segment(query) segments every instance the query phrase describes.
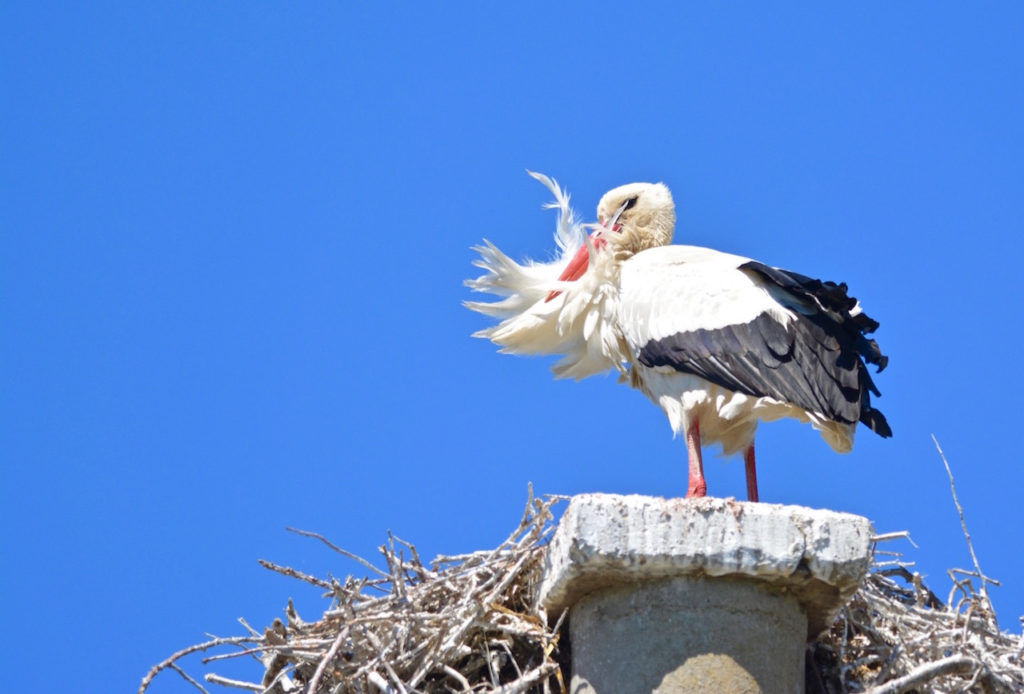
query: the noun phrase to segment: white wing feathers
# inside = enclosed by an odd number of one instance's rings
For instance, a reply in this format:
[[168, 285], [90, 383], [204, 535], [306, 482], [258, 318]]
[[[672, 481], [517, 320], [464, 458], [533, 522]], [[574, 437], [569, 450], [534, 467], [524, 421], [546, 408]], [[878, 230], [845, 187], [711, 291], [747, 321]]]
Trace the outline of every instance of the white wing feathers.
[[[561, 254], [555, 261], [544, 263], [526, 260], [523, 264], [515, 262], [489, 241], [474, 248], [481, 256], [473, 263], [487, 273], [466, 283], [472, 290], [505, 297], [498, 302], [464, 302], [469, 309], [503, 319], [498, 325], [473, 333], [475, 337], [487, 338], [502, 347], [501, 352], [520, 354], [560, 354], [565, 356], [551, 368], [557, 377], [579, 379], [615, 368], [625, 373], [623, 342], [613, 323], [617, 307], [617, 269], [609, 254], [599, 252], [590, 245], [586, 229], [569, 205], [569, 196], [550, 177], [529, 172], [554, 194], [556, 200], [544, 207], [560, 211], [554, 239]], [[590, 271], [578, 281], [562, 282], [558, 279], [566, 265], [585, 243], [591, 248]], [[554, 290], [562, 293], [548, 302], [548, 294]]]
[[747, 323], [763, 313], [770, 313], [784, 323], [790, 319], [786, 309], [777, 302], [761, 283], [737, 268], [749, 259], [695, 246], [674, 245], [653, 248], [639, 253], [622, 265], [619, 323], [631, 347], [637, 352], [650, 341], [669, 337], [677, 333], [716, 329], [728, 325]]

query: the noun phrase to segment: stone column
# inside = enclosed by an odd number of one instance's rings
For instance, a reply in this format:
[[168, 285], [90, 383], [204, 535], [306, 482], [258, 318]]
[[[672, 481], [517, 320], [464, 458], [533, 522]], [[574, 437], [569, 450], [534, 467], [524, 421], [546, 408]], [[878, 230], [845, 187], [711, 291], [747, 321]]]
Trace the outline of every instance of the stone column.
[[839, 608], [849, 598], [870, 566], [872, 526], [866, 518], [823, 510], [720, 499], [678, 499], [592, 494], [573, 498], [550, 544], [539, 599], [550, 620], [569, 610], [573, 694], [689, 693], [698, 692], [804, 692], [805, 642], [829, 626]]

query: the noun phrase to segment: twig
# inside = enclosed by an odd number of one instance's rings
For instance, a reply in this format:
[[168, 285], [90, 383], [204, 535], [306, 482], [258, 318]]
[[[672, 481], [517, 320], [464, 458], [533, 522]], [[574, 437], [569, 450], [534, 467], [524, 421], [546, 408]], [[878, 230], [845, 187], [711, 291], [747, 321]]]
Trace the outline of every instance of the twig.
[[976, 570], [977, 576], [981, 582], [979, 589], [980, 594], [986, 603], [987, 608], [991, 611], [992, 607], [988, 594], [986, 583], [989, 581], [983, 573], [974, 550], [972, 541], [966, 525], [963, 509], [959, 501], [955, 488], [954, 479], [948, 462], [935, 435], [932, 433], [932, 438], [943, 462], [949, 478], [951, 490], [954, 502], [958, 512], [962, 529], [965, 536], [971, 558]]
[[390, 578], [390, 576], [363, 558], [339, 547], [318, 533], [298, 529], [291, 527], [286, 527], [286, 530], [306, 537], [314, 538], [319, 540], [335, 551], [349, 558], [358, 562], [378, 575], [386, 578]]
[[190, 676], [179, 666], [175, 663], [172, 663], [167, 666], [179, 673], [183, 678], [205, 694], [209, 694], [208, 690], [205, 688], [198, 682]]
[[285, 567], [263, 559], [257, 559], [258, 563], [263, 567], [286, 576], [299, 579], [328, 590], [333, 589], [333, 585], [329, 582], [306, 574], [290, 567]]
[[224, 686], [258, 692], [263, 692], [264, 688], [260, 685], [253, 683], [231, 679], [211, 673], [204, 676], [208, 682]]
[[894, 539], [907, 539], [908, 541], [913, 547], [917, 548], [917, 547], [910, 535], [909, 531], [900, 531], [898, 532], [893, 532], [875, 535], [870, 538], [871, 542], [875, 543], [893, 540]]
[[395, 694], [394, 688], [389, 685], [382, 675], [376, 672], [372, 672], [367, 675], [367, 680], [383, 694]]
[[449, 665], [444, 665], [442, 669], [448, 675], [460, 683], [463, 688], [463, 692], [471, 692], [472, 687], [468, 680], [460, 673]]
[[345, 625], [341, 630], [328, 651], [320, 661], [312, 678], [311, 678], [308, 690], [311, 694], [315, 694], [319, 685], [321, 679], [329, 664], [336, 656], [342, 644], [349, 635], [349, 626]]
[[954, 655], [938, 661], [924, 664], [916, 668], [908, 674], [869, 690], [864, 694], [900, 694], [944, 675], [968, 671], [981, 666], [979, 662], [973, 658], [959, 655]]
[[181, 658], [196, 652], [205, 651], [210, 648], [223, 645], [252, 643], [259, 640], [254, 637], [229, 637], [225, 638], [218, 638], [180, 650], [152, 668], [143, 679], [137, 694], [143, 694], [157, 674], [164, 669], [169, 667]]
[[952, 568], [947, 571], [951, 574], [959, 574], [969, 576], [974, 576], [979, 578], [990, 584], [997, 586], [1001, 586], [1001, 584], [998, 580], [983, 576], [976, 571], [969, 571], [957, 568]]
[[526, 673], [516, 681], [510, 684], [504, 686], [499, 689], [499, 694], [521, 694], [529, 690], [530, 688], [556, 671], [559, 666], [555, 663], [548, 662], [541, 665]]

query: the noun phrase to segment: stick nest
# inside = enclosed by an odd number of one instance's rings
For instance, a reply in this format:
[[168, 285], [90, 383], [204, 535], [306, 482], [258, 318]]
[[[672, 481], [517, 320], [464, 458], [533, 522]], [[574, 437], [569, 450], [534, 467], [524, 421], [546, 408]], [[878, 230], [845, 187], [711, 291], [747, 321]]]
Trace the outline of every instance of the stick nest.
[[338, 547], [316, 533], [294, 531], [320, 540], [336, 551], [363, 564], [372, 574], [366, 578], [322, 579], [262, 560], [264, 567], [325, 589], [331, 605], [317, 622], [302, 621], [289, 600], [285, 621], [278, 619], [261, 634], [250, 628], [250, 636], [208, 641], [175, 654], [152, 669], [141, 685], [142, 694], [159, 671], [173, 668], [202, 691], [207, 691], [176, 664], [179, 659], [194, 652], [227, 647], [233, 651], [205, 658], [204, 664], [231, 657], [257, 657], [265, 670], [261, 682], [241, 682], [207, 673], [206, 682], [271, 694], [331, 694], [377, 692], [564, 692], [557, 656], [560, 623], [549, 627], [546, 615], [534, 605], [547, 541], [555, 527], [552, 508], [562, 497], [533, 498], [532, 491], [523, 518], [515, 530], [496, 549], [455, 556], [439, 556], [427, 567], [413, 545], [389, 534], [387, 543], [380, 548], [388, 570], [384, 571]]
[[832, 626], [807, 648], [807, 694], [836, 694], [850, 692], [869, 692], [873, 694], [896, 694], [902, 692], [959, 692], [1024, 693], [1024, 635], [1014, 635], [1001, 631], [986, 592], [975, 587], [971, 578], [980, 578], [980, 585], [993, 580], [972, 572], [955, 569], [949, 572], [954, 584], [946, 604], [922, 583], [921, 576], [900, 560], [879, 561], [879, 556], [892, 553], [876, 551], [876, 563], [849, 602], [844, 606]]
[[[171, 668], [201, 691], [208, 691], [177, 663], [194, 652], [227, 651], [204, 657], [206, 666], [230, 658], [257, 658], [264, 672], [260, 682], [246, 682], [206, 673], [206, 683], [268, 694], [330, 694], [388, 692], [566, 692], [568, 654], [558, 652], [563, 615], [555, 615], [554, 625], [535, 603], [546, 543], [555, 527], [552, 508], [562, 497], [533, 498], [532, 491], [523, 518], [512, 534], [494, 550], [436, 558], [428, 567], [421, 562], [414, 546], [391, 535], [381, 549], [387, 569], [379, 569], [313, 533], [294, 531], [317, 539], [368, 568], [370, 577], [325, 580], [262, 560], [264, 567], [322, 588], [331, 603], [319, 621], [302, 621], [289, 600], [285, 621], [278, 619], [260, 634], [242, 621], [249, 633], [245, 636], [216, 638], [177, 652], [148, 672], [138, 692], [143, 694], [156, 675]], [[951, 570], [954, 586], [945, 604], [934, 595], [896, 552], [875, 552], [886, 561], [878, 561], [831, 627], [807, 648], [807, 690], [810, 694], [928, 692], [1024, 692], [1024, 638], [1000, 631], [985, 585], [994, 582], [979, 571]], [[898, 533], [876, 539], [884, 540], [907, 535]]]

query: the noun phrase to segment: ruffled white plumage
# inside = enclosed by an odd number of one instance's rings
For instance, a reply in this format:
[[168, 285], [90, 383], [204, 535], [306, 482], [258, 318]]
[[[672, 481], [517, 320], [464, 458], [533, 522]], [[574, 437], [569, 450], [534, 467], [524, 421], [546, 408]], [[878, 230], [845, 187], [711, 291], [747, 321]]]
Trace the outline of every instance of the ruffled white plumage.
[[[465, 282], [472, 290], [505, 297], [497, 302], [464, 302], [469, 309], [503, 319], [496, 325], [477, 332], [474, 336], [487, 338], [500, 346], [503, 353], [564, 355], [552, 368], [556, 377], [579, 379], [615, 368], [625, 375], [627, 354], [621, 332], [616, 328], [618, 267], [611, 254], [595, 248], [588, 238], [587, 229], [570, 206], [569, 197], [554, 180], [541, 174], [529, 172], [555, 195], [555, 201], [544, 206], [560, 211], [554, 239], [560, 252], [557, 259], [547, 263], [532, 261], [517, 263], [488, 241], [474, 248], [481, 256], [473, 264], [485, 270], [486, 274]], [[563, 282], [557, 279], [568, 263], [585, 243], [590, 251], [590, 269], [579, 281]], [[561, 293], [550, 301], [546, 299], [552, 291]]]

